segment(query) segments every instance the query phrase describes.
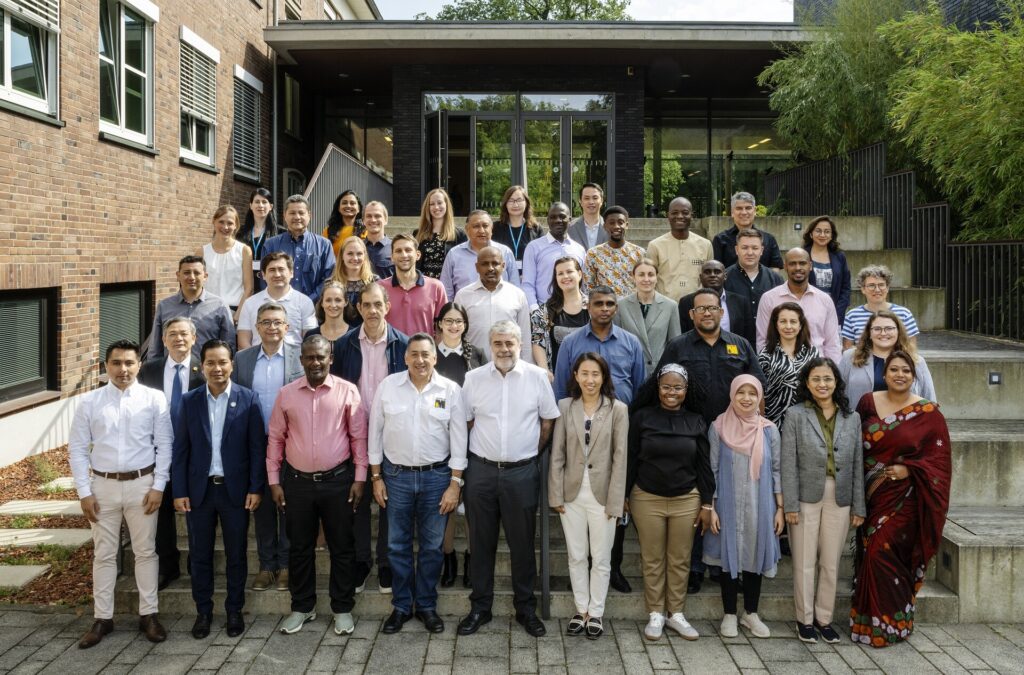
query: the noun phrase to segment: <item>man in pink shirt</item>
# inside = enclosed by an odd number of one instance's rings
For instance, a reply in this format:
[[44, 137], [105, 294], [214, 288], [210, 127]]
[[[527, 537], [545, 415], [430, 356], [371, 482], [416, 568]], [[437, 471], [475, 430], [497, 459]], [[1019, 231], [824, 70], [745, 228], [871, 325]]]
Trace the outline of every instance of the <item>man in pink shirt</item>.
[[433, 335], [433, 323], [439, 310], [449, 300], [443, 285], [436, 279], [427, 277], [416, 269], [416, 263], [421, 257], [415, 237], [406, 233], [400, 233], [391, 240], [391, 258], [395, 269], [394, 276], [378, 281], [387, 288], [390, 298], [390, 307], [387, 317], [389, 324], [408, 336], [421, 332]]
[[[353, 568], [355, 559], [354, 512], [363, 497], [368, 464], [367, 445], [367, 415], [356, 386], [330, 374], [332, 343], [317, 334], [303, 341], [300, 359], [305, 376], [281, 388], [271, 414], [266, 464], [272, 499], [285, 514], [287, 532], [290, 542], [289, 557], [291, 613], [281, 624], [281, 633], [294, 633], [316, 618], [316, 586], [315, 547], [319, 529], [322, 524], [330, 555], [329, 590], [336, 634], [351, 634], [355, 627], [351, 612], [354, 606]], [[346, 502], [351, 505], [351, 510], [338, 506]]]

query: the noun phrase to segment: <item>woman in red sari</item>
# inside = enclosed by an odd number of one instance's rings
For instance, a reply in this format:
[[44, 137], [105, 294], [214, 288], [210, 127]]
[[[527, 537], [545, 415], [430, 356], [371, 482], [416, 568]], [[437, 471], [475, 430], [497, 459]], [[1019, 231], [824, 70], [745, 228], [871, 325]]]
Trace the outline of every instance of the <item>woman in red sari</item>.
[[926, 567], [939, 545], [949, 502], [951, 470], [950, 440], [946, 422], [937, 405], [912, 393], [911, 388], [916, 374], [914, 360], [902, 351], [893, 351], [885, 361], [884, 377], [887, 390], [865, 394], [856, 408], [861, 417], [864, 442], [865, 483], [867, 494], [867, 517], [856, 533], [855, 579], [851, 613], [851, 638], [854, 642], [884, 647], [906, 639], [913, 630], [916, 595], [924, 581]]

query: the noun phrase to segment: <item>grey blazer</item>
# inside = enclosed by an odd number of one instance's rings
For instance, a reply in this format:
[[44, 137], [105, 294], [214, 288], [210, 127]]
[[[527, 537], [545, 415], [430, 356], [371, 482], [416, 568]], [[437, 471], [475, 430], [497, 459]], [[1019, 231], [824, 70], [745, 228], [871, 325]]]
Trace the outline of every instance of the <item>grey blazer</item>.
[[605, 399], [592, 420], [590, 452], [588, 457], [584, 453], [585, 416], [581, 399], [564, 398], [557, 403], [561, 414], [555, 421], [548, 482], [549, 502], [550, 507], [561, 506], [576, 499], [581, 486], [585, 465], [589, 472], [591, 489], [597, 501], [603, 505], [608, 516], [621, 517], [625, 498], [628, 425], [629, 421], [627, 405], [616, 399]]
[[655, 367], [660, 361], [665, 347], [669, 340], [681, 334], [677, 304], [669, 298], [657, 292], [645, 320], [636, 293], [619, 298], [617, 311], [613, 319], [614, 323], [636, 336], [643, 346], [646, 370], [646, 375], [650, 377]]
[[[234, 359], [234, 366], [231, 377], [233, 382], [248, 388], [253, 388], [253, 376], [258, 355], [263, 345], [256, 345], [237, 352]], [[299, 359], [300, 347], [285, 342], [284, 346], [285, 368], [285, 380], [282, 385], [288, 384], [305, 375]]]
[[[586, 233], [586, 227], [582, 215], [571, 223], [568, 232], [569, 237], [574, 241], [582, 245], [585, 250], [589, 249]], [[602, 224], [598, 229], [596, 245], [599, 245], [608, 241], [608, 235]]]
[[[814, 503], [822, 500], [826, 475], [827, 452], [824, 436], [813, 408], [802, 402], [792, 406], [787, 410], [782, 435], [782, 463], [781, 470], [784, 512], [789, 513], [799, 512], [799, 502]], [[862, 517], [866, 516], [861, 421], [856, 411], [847, 416], [837, 412], [833, 442], [836, 471], [835, 481], [836, 485], [835, 500], [839, 507], [851, 506], [851, 514]]]

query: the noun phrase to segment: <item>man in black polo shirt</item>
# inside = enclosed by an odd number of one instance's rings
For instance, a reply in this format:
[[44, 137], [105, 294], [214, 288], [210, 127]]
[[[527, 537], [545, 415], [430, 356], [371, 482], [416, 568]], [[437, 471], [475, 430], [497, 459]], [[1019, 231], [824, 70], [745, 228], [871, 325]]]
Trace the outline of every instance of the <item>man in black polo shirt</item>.
[[774, 271], [760, 262], [764, 245], [762, 232], [754, 229], [744, 229], [739, 232], [735, 249], [737, 256], [737, 263], [727, 267], [724, 289], [727, 293], [744, 298], [749, 305], [752, 318], [756, 317], [761, 296], [767, 291], [783, 283], [782, 277]]
[[783, 260], [781, 252], [775, 237], [769, 232], [758, 230], [754, 223], [756, 215], [756, 201], [754, 196], [747, 192], [737, 192], [730, 199], [731, 215], [734, 225], [730, 228], [716, 235], [712, 240], [713, 252], [715, 258], [723, 263], [727, 268], [737, 262], [737, 258], [735, 250], [739, 232], [745, 229], [752, 229], [762, 233], [764, 245], [760, 260], [763, 265], [781, 271], [783, 267]]
[[[690, 375], [690, 388], [684, 406], [701, 415], [709, 426], [730, 404], [729, 390], [732, 380], [738, 375], [749, 374], [758, 378], [764, 387], [766, 383], [754, 349], [745, 338], [720, 328], [722, 311], [719, 294], [711, 288], [701, 288], [694, 294], [693, 307], [689, 312], [695, 328], [669, 341], [654, 372], [658, 372], [667, 363], [677, 363], [686, 368]], [[698, 533], [694, 538], [688, 592], [695, 593], [700, 590], [706, 567], [702, 560], [702, 538]]]

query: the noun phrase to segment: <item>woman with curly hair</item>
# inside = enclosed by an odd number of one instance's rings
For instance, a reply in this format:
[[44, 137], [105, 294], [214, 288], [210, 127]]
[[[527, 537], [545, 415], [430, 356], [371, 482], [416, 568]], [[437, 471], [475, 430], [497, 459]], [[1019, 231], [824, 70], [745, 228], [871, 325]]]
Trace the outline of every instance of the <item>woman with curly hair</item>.
[[365, 229], [362, 219], [363, 205], [357, 193], [352, 190], [345, 190], [339, 194], [335, 201], [327, 224], [322, 233], [331, 243], [339, 265], [341, 260], [341, 249], [345, 241], [350, 237], [354, 236], [365, 239]]

